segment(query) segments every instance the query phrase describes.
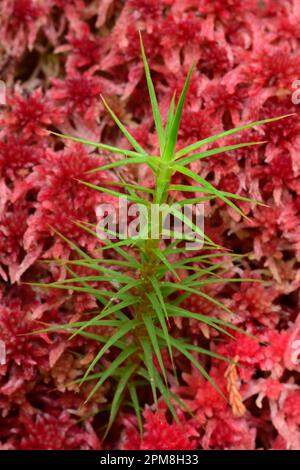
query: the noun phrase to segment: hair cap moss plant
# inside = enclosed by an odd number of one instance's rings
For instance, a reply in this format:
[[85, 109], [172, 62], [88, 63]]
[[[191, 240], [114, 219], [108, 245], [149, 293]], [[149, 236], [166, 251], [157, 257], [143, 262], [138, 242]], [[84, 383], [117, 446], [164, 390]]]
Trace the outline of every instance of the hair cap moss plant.
[[[186, 217], [174, 214], [195, 230], [204, 240], [202, 250], [194, 256], [185, 252], [181, 239], [168, 242], [163, 239], [162, 220], [158, 222], [158, 238], [119, 239], [117, 232], [114, 239], [101, 240], [102, 258], [94, 258], [60, 234], [73, 250], [77, 259], [52, 261], [65, 265], [69, 274], [67, 279], [49, 284], [35, 283], [39, 286], [88, 293], [96, 297], [100, 311], [87, 320], [60, 325], [52, 325], [42, 331], [56, 331], [60, 329], [69, 332], [72, 337], [78, 335], [92, 339], [99, 344], [98, 351], [78, 383], [90, 381], [95, 384], [87, 399], [91, 399], [98, 389], [109, 379], [113, 384], [114, 390], [105, 436], [111, 427], [123, 402], [131, 405], [135, 411], [140, 431], [142, 432], [140, 393], [142, 387], [151, 387], [154, 405], [162, 396], [175, 421], [179, 423], [176, 406], [187, 410], [185, 406], [172, 391], [171, 384], [176, 380], [176, 361], [182, 356], [203, 375], [222, 396], [222, 392], [198, 358], [204, 355], [231, 363], [231, 359], [217, 354], [186, 338], [178, 337], [174, 322], [175, 317], [197, 320], [222, 334], [231, 336], [232, 331], [244, 332], [230, 323], [215, 317], [193, 312], [182, 306], [183, 301], [191, 295], [196, 295], [228, 313], [232, 313], [227, 307], [204, 291], [209, 284], [251, 281], [244, 278], [223, 276], [231, 262], [239, 260], [239, 256], [224, 250], [220, 261], [219, 247]], [[244, 125], [196, 142], [176, 151], [179, 128], [184, 104], [193, 69], [189, 72], [177, 104], [173, 95], [165, 126], [162, 120], [141, 37], [140, 39], [142, 56], [155, 126], [159, 144], [159, 155], [149, 154], [127, 130], [104, 99], [103, 104], [120, 130], [130, 143], [132, 151], [53, 132], [57, 136], [121, 155], [123, 159], [108, 163], [91, 171], [112, 170], [130, 165], [147, 165], [152, 173], [155, 183], [153, 189], [121, 180], [102, 187], [83, 181], [81, 183], [103, 193], [120, 198], [127, 197], [129, 201], [141, 203], [148, 212], [151, 204], [169, 204], [176, 190], [187, 195], [184, 204], [200, 204], [208, 200], [218, 198], [241, 215], [245, 216], [235, 201], [241, 200], [260, 203], [216, 188], [189, 167], [192, 162], [237, 149], [259, 145], [264, 142], [248, 142], [202, 150], [206, 146], [226, 137], [253, 127], [281, 119], [287, 116], [263, 120]], [[78, 221], [73, 222], [97, 238], [96, 226]], [[172, 184], [172, 178], [176, 172], [192, 184]], [[95, 328], [108, 327], [114, 332], [109, 336], [95, 333]], [[94, 288], [94, 282], [105, 282], [111, 286], [110, 290]], [[76, 274], [76, 267], [88, 269], [93, 274], [86, 276]], [[104, 366], [102, 359], [114, 349], [114, 354], [108, 366]], [[189, 193], [201, 193], [201, 197], [189, 197]], [[184, 270], [187, 277], [181, 278], [180, 274]], [[170, 357], [165, 361], [166, 354]]]

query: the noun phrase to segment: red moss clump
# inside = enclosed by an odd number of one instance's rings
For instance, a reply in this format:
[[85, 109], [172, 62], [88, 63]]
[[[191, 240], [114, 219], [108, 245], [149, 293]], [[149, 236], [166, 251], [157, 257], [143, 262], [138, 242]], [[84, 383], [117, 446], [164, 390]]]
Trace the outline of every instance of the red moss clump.
[[[87, 2], [80, 0], [3, 0], [0, 4], [1, 79], [7, 83], [7, 104], [0, 109], [0, 338], [6, 345], [7, 361], [0, 368], [0, 415], [6, 419], [0, 430], [0, 449], [99, 449], [103, 445], [108, 449], [299, 449], [300, 393], [297, 383], [299, 368], [300, 145], [299, 106], [292, 104], [293, 82], [300, 78], [299, 41], [300, 8], [297, 0], [217, 0], [111, 0]], [[267, 280], [267, 284], [213, 285], [208, 293], [236, 313], [233, 317], [194, 294], [184, 302], [193, 311], [229, 321], [258, 337], [259, 342], [239, 333], [230, 338], [196, 322], [176, 322], [176, 335], [181, 332], [214, 351], [240, 361], [242, 367], [228, 370], [228, 364], [204, 357], [198, 357], [226, 396], [228, 403], [184, 361], [176, 357], [179, 382], [173, 386], [173, 392], [193, 410], [195, 417], [179, 410], [182, 428], [168, 414], [162, 401], [157, 411], [152, 410], [151, 391], [142, 391], [144, 437], [140, 438], [136, 418], [131, 409], [123, 408], [105, 444], [101, 443], [103, 426], [107, 417], [102, 409], [111, 398], [111, 383], [100, 389], [87, 406], [81, 406], [88, 390], [70, 386], [69, 379], [80, 375], [95, 353], [95, 344], [88, 339], [76, 338], [67, 344], [65, 334], [27, 335], [45, 323], [65, 323], [79, 320], [97, 305], [92, 297], [64, 291], [41, 291], [21, 283], [28, 281], [49, 281], [66, 277], [65, 268], [51, 267], [42, 261], [48, 257], [64, 258], [73, 257], [71, 250], [53, 231], [52, 226], [90, 252], [95, 252], [95, 239], [72, 223], [75, 218], [94, 223], [97, 203], [111, 199], [77, 183], [83, 177], [96, 184], [109, 180], [115, 175], [105, 172], [88, 175], [84, 173], [111, 157], [94, 149], [60, 141], [47, 132], [52, 130], [114, 145], [127, 145], [103, 108], [98, 94], [103, 93], [141, 143], [155, 150], [157, 143], [149, 110], [138, 40], [138, 29], [142, 32], [164, 120], [173, 89], [180, 90], [191, 63], [196, 64], [179, 135], [179, 147], [249, 121], [293, 113], [288, 119], [245, 132], [229, 142], [265, 140], [263, 147], [232, 152], [193, 164], [193, 169], [221, 189], [263, 201], [268, 207], [241, 203], [250, 220], [243, 220], [219, 200], [207, 204], [206, 232], [217, 242], [237, 252], [250, 254], [239, 266], [231, 265], [233, 272], [241, 276]], [[152, 184], [151, 177], [129, 168], [128, 175], [130, 182], [142, 178], [144, 184]], [[176, 184], [189, 184], [179, 175], [175, 175]]]

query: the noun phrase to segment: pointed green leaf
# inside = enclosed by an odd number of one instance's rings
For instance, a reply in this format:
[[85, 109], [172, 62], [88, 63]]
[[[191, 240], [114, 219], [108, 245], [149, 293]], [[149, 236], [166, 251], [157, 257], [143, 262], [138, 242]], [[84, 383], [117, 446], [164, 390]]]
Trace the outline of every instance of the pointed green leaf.
[[170, 138], [169, 137], [169, 134], [171, 127], [174, 115], [174, 113], [176, 92], [176, 90], [173, 94], [171, 101], [167, 118], [166, 127], [166, 131], [165, 129], [166, 135], [166, 139]]
[[163, 287], [172, 287], [172, 288], [175, 293], [178, 289], [186, 291], [204, 298], [228, 313], [233, 314], [233, 312], [224, 305], [212, 297], [199, 290], [194, 289], [187, 286], [186, 286], [182, 283], [178, 286], [177, 284], [169, 282], [162, 282], [161, 285]]
[[148, 371], [149, 377], [149, 381], [151, 386], [154, 403], [157, 405], [156, 381], [155, 378], [155, 367], [153, 362], [152, 351], [151, 346], [147, 338], [143, 337], [139, 339], [144, 352], [143, 358], [142, 358]]
[[140, 44], [142, 56], [145, 72], [147, 83], [152, 109], [153, 116], [158, 136], [161, 153], [164, 149], [165, 139], [164, 133], [161, 116], [159, 109], [155, 91], [151, 77], [149, 66], [147, 60], [144, 49], [141, 32], [140, 33]]
[[118, 192], [118, 191], [111, 190], [107, 188], [95, 185], [91, 183], [81, 180], [77, 180], [77, 181], [86, 186], [96, 190], [96, 191], [111, 195], [118, 198], [123, 198], [135, 203], [145, 205], [149, 205], [149, 203], [147, 200], [139, 198], [138, 196], [134, 196], [127, 194]]
[[183, 158], [178, 160], [178, 163], [182, 165], [186, 165], [198, 160], [211, 156], [215, 156], [220, 154], [242, 148], [247, 147], [261, 145], [267, 142], [268, 141], [261, 141], [257, 142], [250, 142], [237, 144], [224, 147], [220, 147], [208, 150], [201, 153], [195, 154], [193, 154], [188, 157]]
[[140, 146], [136, 140], [129, 132], [126, 128], [121, 122], [112, 110], [102, 95], [100, 95], [103, 103], [106, 108], [110, 114], [112, 118], [129, 142], [136, 151], [141, 154], [146, 155], [146, 153], [144, 149]]
[[174, 170], [175, 170], [189, 177], [202, 185], [210, 190], [212, 194], [219, 198], [229, 206], [233, 208], [237, 213], [246, 219], [248, 219], [248, 218], [240, 208], [230, 201], [221, 191], [217, 190], [214, 186], [209, 183], [203, 178], [198, 175], [194, 172], [185, 167], [178, 165], [174, 165]]
[[110, 169], [128, 165], [131, 164], [148, 164], [151, 168], [153, 167], [157, 167], [159, 162], [157, 157], [151, 156], [144, 156], [138, 157], [127, 158], [120, 160], [118, 160], [109, 164], [104, 165], [88, 171], [85, 173], [89, 174]]
[[173, 159], [176, 145], [181, 118], [182, 115], [183, 107], [191, 77], [193, 70], [193, 66], [189, 72], [182, 91], [172, 123], [170, 129], [167, 142], [166, 143], [164, 151], [162, 158], [165, 160], [169, 161]]
[[[102, 242], [106, 245], [100, 249], [102, 251], [106, 249], [112, 249], [117, 252], [120, 256], [128, 260], [131, 265], [137, 269], [139, 269], [140, 266], [136, 259], [128, 253], [119, 247], [122, 242], [113, 242], [108, 239], [102, 240]], [[83, 223], [79, 221], [73, 221], [74, 224], [80, 227], [84, 230], [93, 235], [96, 237], [97, 235], [94, 231], [89, 228], [86, 223]], [[130, 243], [130, 240], [124, 240], [124, 242]], [[90, 258], [88, 257], [88, 259], [92, 259]]]
[[[93, 396], [96, 392], [108, 378], [112, 376], [116, 369], [127, 359], [137, 350], [137, 347], [133, 345], [130, 345], [120, 353], [117, 357], [105, 370], [101, 375], [101, 378], [93, 388], [92, 390], [85, 401], [85, 403], [89, 401]], [[90, 377], [86, 377], [85, 380], [80, 381], [83, 382], [90, 379], [88, 378]]]
[[226, 398], [221, 390], [217, 384], [207, 372], [205, 369], [194, 357], [180, 342], [177, 342], [173, 345], [198, 369], [203, 376], [218, 392], [227, 402]]
[[154, 352], [156, 356], [166, 383], [167, 383], [167, 378], [166, 373], [161, 354], [157, 339], [155, 330], [155, 326], [153, 322], [151, 317], [149, 315], [145, 314], [144, 316], [143, 314], [143, 321], [146, 327], [149, 337], [151, 341]]
[[[164, 338], [169, 352], [169, 355], [173, 365], [174, 367], [173, 358], [173, 357], [171, 345], [169, 339], [169, 335], [167, 326], [166, 322], [167, 314], [164, 303], [153, 293], [148, 293], [146, 294], [150, 301], [152, 305], [160, 323], [164, 334]], [[160, 295], [161, 297], [161, 292]]]
[[[203, 187], [198, 187], [190, 185], [170, 185], [169, 190], [172, 191], [193, 192], [201, 192], [205, 194], [213, 194], [215, 195], [215, 191], [213, 191], [210, 189]], [[229, 198], [236, 199], [243, 201], [257, 204], [263, 206], [268, 207], [267, 205], [260, 201], [241, 196], [233, 193], [231, 193], [224, 191], [219, 191], [220, 193]]]
[[120, 379], [117, 386], [111, 406], [111, 408], [109, 420], [104, 437], [105, 439], [115, 419], [120, 407], [122, 400], [124, 391], [130, 378], [134, 371], [136, 367], [134, 364], [128, 364], [124, 369]]
[[154, 252], [156, 255], [163, 263], [170, 272], [178, 279], [180, 279], [178, 275], [172, 265], [168, 260], [164, 254], [158, 249], [156, 250], [154, 250]]
[[132, 402], [137, 419], [138, 423], [138, 426], [141, 437], [143, 436], [142, 416], [140, 407], [137, 393], [135, 384], [129, 383], [128, 386], [129, 391]]
[[128, 333], [130, 330], [134, 330], [135, 327], [139, 324], [139, 320], [129, 320], [114, 334], [100, 350], [96, 355], [95, 357], [89, 366], [84, 375], [82, 381], [87, 377], [108, 349], [112, 347], [116, 342], [118, 340]]
[[110, 181], [106, 182], [101, 184], [112, 185], [114, 185], [125, 188], [132, 189], [135, 191], [139, 191], [150, 194], [153, 194], [153, 190], [144, 186], [136, 184], [132, 184], [124, 182]]
[[72, 335], [70, 339], [71, 339], [77, 335], [80, 335], [82, 331], [89, 327], [94, 325], [97, 321], [107, 316], [120, 311], [120, 310], [133, 305], [138, 302], [138, 299], [137, 299], [132, 296], [128, 296], [125, 300], [120, 302], [120, 303], [113, 305], [110, 307], [107, 306], [112, 304], [111, 299], [99, 315], [84, 322], [82, 326]]
[[168, 407], [174, 419], [179, 426], [182, 427], [175, 409], [173, 405], [170, 397], [170, 393], [169, 389], [165, 386], [161, 378], [156, 370], [155, 369], [155, 374], [158, 388]]
[[[194, 313], [182, 308], [172, 304], [173, 305], [167, 304], [167, 307], [169, 316], [176, 316], [180, 317], [180, 316], [188, 318], [193, 318], [202, 322], [206, 323], [216, 329], [216, 325], [220, 325], [227, 328], [231, 329], [239, 333], [241, 333], [253, 339], [257, 340], [257, 338], [246, 331], [230, 323], [223, 320], [205, 315], [201, 315], [200, 313]], [[225, 329], [222, 333], [228, 334]]]
[[143, 157], [144, 155], [144, 151], [140, 153], [137, 153], [137, 152], [119, 148], [108, 145], [87, 140], [57, 133], [52, 131], [48, 131], [49, 133], [65, 139], [88, 145], [106, 150], [113, 153], [121, 154], [126, 156], [137, 157]]

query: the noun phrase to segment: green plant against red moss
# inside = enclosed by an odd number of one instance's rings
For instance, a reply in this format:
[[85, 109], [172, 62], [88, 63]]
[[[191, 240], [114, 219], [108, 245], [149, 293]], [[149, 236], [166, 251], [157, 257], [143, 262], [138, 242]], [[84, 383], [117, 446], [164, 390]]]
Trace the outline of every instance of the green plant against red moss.
[[[89, 396], [88, 401], [108, 379], [115, 383], [106, 435], [114, 421], [122, 404], [130, 402], [135, 411], [141, 433], [142, 425], [140, 394], [142, 388], [150, 386], [155, 406], [161, 395], [175, 420], [179, 422], [176, 407], [187, 408], [172, 391], [171, 385], [176, 377], [176, 362], [178, 357], [185, 357], [222, 395], [222, 392], [197, 357], [203, 355], [231, 363], [232, 361], [198, 345], [186, 338], [179, 338], [171, 333], [174, 318], [191, 319], [199, 321], [221, 334], [232, 336], [233, 331], [243, 332], [238, 327], [218, 318], [193, 312], [182, 306], [183, 301], [191, 295], [199, 296], [225, 312], [232, 313], [227, 307], [205, 292], [205, 288], [211, 284], [250, 281], [244, 278], [223, 277], [231, 261], [235, 261], [240, 257], [227, 251], [222, 252], [221, 263], [219, 248], [194, 223], [178, 212], [176, 216], [193, 229], [204, 241], [200, 254], [188, 256], [182, 244], [183, 238], [167, 243], [163, 238], [163, 219], [158, 222], [158, 238], [118, 239], [118, 233], [114, 234], [116, 238], [102, 240], [102, 257], [94, 258], [60, 234], [73, 249], [78, 259], [53, 261], [66, 266], [70, 278], [49, 284], [34, 284], [39, 286], [88, 293], [96, 298], [99, 304], [99, 311], [89, 320], [51, 326], [42, 331], [62, 330], [96, 341], [99, 345], [99, 350], [78, 382], [83, 383], [91, 380], [95, 384]], [[219, 199], [244, 217], [243, 213], [234, 201], [255, 201], [218, 189], [190, 168], [190, 163], [229, 151], [262, 144], [264, 142], [247, 142], [204, 150], [200, 149], [228, 136], [259, 125], [281, 119], [287, 116], [263, 120], [232, 129], [202, 140], [176, 151], [177, 138], [184, 104], [192, 72], [190, 70], [176, 106], [173, 94], [165, 126], [163, 123], [141, 38], [141, 49], [155, 126], [159, 143], [160, 155], [151, 155], [144, 150], [119, 120], [103, 98], [104, 104], [116, 124], [132, 146], [132, 151], [60, 134], [55, 135], [118, 154], [125, 158], [104, 165], [91, 171], [112, 170], [130, 165], [148, 165], [155, 181], [154, 189], [122, 181], [109, 183], [116, 186], [116, 190], [82, 181], [86, 185], [100, 192], [141, 204], [148, 213], [152, 204], [168, 204], [173, 200], [174, 192], [179, 191], [188, 194], [181, 204], [200, 204], [212, 199]], [[182, 174], [192, 184], [171, 184], [174, 173]], [[76, 221], [80, 227], [97, 237], [96, 227]], [[109, 365], [104, 367], [102, 360], [113, 348], [116, 352]], [[88, 276], [79, 275], [73, 270], [77, 267], [90, 270], [95, 274]], [[109, 336], [95, 333], [95, 328], [108, 327], [113, 333]], [[95, 282], [109, 283], [111, 290], [92, 287]], [[195, 198], [188, 195], [196, 192], [203, 196]], [[166, 365], [165, 352], [167, 351], [170, 367]], [[184, 270], [188, 275], [182, 279], [179, 274]]]

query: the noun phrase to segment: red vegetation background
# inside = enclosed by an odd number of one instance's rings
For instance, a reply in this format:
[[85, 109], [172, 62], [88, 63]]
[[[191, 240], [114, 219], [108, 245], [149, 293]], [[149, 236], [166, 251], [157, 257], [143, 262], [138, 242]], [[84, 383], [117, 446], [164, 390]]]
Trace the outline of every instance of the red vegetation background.
[[[0, 447], [5, 449], [299, 449], [300, 400], [299, 383], [299, 341], [300, 159], [299, 106], [291, 104], [292, 82], [300, 77], [300, 4], [298, 0], [44, 0], [2, 0], [0, 4], [0, 77], [7, 85], [7, 103], [0, 111], [0, 297], [0, 339], [6, 343], [7, 363], [0, 366]], [[177, 329], [218, 352], [239, 360], [243, 367], [227, 371], [224, 363], [214, 360], [204, 364], [228, 398], [228, 403], [184, 361], [179, 366], [180, 386], [174, 384], [174, 390], [194, 411], [194, 417], [181, 413], [182, 428], [172, 421], [162, 401], [157, 412], [151, 406], [151, 393], [144, 397], [144, 440], [140, 439], [134, 414], [124, 406], [107, 440], [101, 442], [107, 417], [106, 404], [110, 402], [113, 390], [108, 382], [87, 405], [82, 405], [91, 388], [88, 384], [79, 389], [71, 380], [83, 374], [97, 347], [92, 341], [76, 338], [68, 342], [64, 333], [31, 335], [25, 334], [41, 327], [41, 322], [65, 323], [82, 317], [83, 312], [96, 306], [94, 299], [86, 295], [30, 287], [26, 282], [46, 282], [65, 277], [65, 271], [42, 261], [51, 258], [67, 258], [72, 256], [70, 249], [53, 231], [52, 226], [92, 254], [96, 241], [72, 224], [72, 218], [95, 222], [95, 207], [104, 197], [77, 182], [75, 178], [86, 178], [85, 171], [113, 157], [70, 142], [62, 142], [47, 133], [46, 129], [123, 146], [127, 145], [104, 110], [99, 97], [101, 92], [143, 146], [157, 148], [139, 48], [138, 29], [142, 31], [163, 117], [174, 89], [180, 90], [191, 63], [196, 64], [180, 130], [179, 147], [242, 123], [294, 112], [295, 116], [244, 133], [229, 141], [267, 140], [265, 145], [215, 157], [193, 167], [219, 188], [264, 201], [269, 207], [241, 204], [251, 220], [243, 220], [220, 202], [207, 205], [206, 231], [214, 240], [240, 253], [250, 253], [248, 260], [231, 270], [241, 275], [270, 280], [269, 285], [251, 284], [214, 286], [210, 293], [237, 313], [231, 321], [260, 337], [260, 343], [240, 334], [231, 340], [193, 323], [177, 325]], [[224, 313], [205, 301], [190, 297], [187, 304], [196, 311], [224, 318]], [[146, 170], [131, 169], [127, 178], [153, 184]], [[95, 184], [112, 176], [101, 172], [90, 177]]]

